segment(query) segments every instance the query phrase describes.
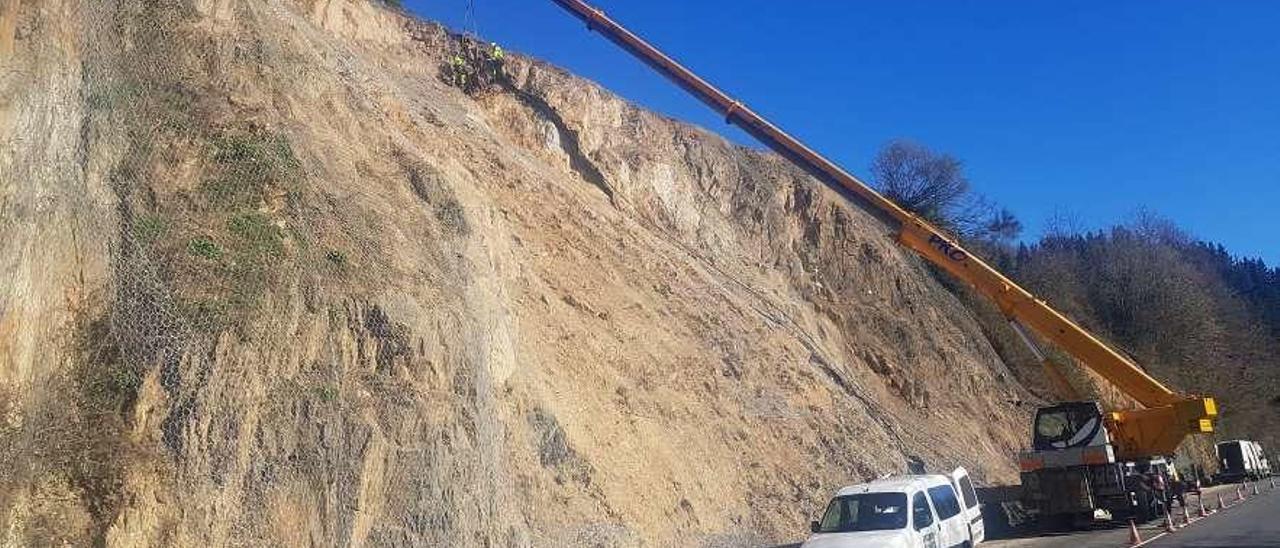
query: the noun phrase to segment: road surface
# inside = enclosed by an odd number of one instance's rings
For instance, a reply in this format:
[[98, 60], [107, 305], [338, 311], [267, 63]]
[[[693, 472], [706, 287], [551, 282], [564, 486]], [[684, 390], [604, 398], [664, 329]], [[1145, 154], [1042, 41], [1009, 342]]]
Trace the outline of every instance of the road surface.
[[[1163, 519], [1139, 526], [1144, 548], [1280, 548], [1280, 488], [1272, 490], [1267, 482], [1259, 482], [1260, 495], [1255, 497], [1249, 490], [1247, 499], [1241, 503], [1235, 503], [1235, 486], [1219, 486], [1205, 489], [1204, 500], [1206, 508], [1217, 508], [1218, 494], [1222, 494], [1228, 505], [1227, 509], [1200, 520], [1191, 512], [1193, 521], [1189, 527], [1184, 527], [1171, 534], [1165, 532]], [[1126, 525], [1101, 525], [1086, 531], [1041, 534], [1037, 536], [984, 542], [978, 548], [1117, 548], [1130, 547], [1130, 530]], [[1188, 501], [1193, 509], [1198, 507], [1195, 495], [1188, 495]], [[797, 548], [801, 543], [778, 545], [773, 548]], [[1181, 524], [1181, 508], [1177, 507], [1177, 522]]]
[[1269, 490], [1264, 482], [1261, 488], [1261, 495], [1201, 523], [1194, 523], [1191, 527], [1153, 541], [1147, 545], [1152, 548], [1212, 548], [1235, 547], [1280, 547], [1280, 490]]
[[[1202, 521], [1193, 521], [1190, 527], [1183, 528], [1172, 534], [1165, 534], [1162, 520], [1140, 526], [1140, 533], [1148, 548], [1260, 548], [1267, 547], [1280, 548], [1280, 489], [1272, 489], [1264, 481], [1260, 484], [1261, 496], [1251, 496], [1243, 503], [1231, 506], [1235, 498], [1234, 487], [1228, 486], [1206, 489], [1205, 501], [1207, 506], [1217, 507], [1217, 493], [1222, 493], [1229, 505], [1227, 509]], [[1087, 531], [1051, 534], [1037, 537], [990, 541], [982, 544], [981, 548], [1111, 548], [1128, 547], [1130, 533], [1127, 526], [1109, 526]], [[1193, 495], [1188, 501], [1194, 509], [1197, 503]], [[1179, 522], [1181, 511], [1178, 507]]]

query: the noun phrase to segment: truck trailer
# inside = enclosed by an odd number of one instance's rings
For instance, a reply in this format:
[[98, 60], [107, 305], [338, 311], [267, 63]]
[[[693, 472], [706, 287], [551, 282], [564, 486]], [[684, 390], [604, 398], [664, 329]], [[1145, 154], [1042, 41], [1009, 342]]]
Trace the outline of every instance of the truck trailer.
[[1254, 481], [1271, 476], [1272, 472], [1269, 462], [1261, 445], [1255, 441], [1247, 440], [1235, 440], [1217, 443], [1216, 448], [1219, 471], [1214, 475], [1215, 483], [1236, 483], [1246, 481]]

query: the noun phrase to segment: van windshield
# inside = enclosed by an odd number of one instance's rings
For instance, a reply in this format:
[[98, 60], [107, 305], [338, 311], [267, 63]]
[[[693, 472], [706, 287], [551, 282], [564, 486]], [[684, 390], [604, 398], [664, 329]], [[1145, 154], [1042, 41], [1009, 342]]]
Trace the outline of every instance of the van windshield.
[[818, 533], [834, 533], [904, 529], [907, 524], [907, 499], [904, 493], [865, 493], [837, 497], [832, 500], [819, 524]]

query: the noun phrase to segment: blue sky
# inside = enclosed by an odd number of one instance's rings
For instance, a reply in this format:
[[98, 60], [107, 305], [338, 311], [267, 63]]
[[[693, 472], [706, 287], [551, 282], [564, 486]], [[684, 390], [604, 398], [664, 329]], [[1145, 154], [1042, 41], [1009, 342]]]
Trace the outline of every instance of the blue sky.
[[[864, 175], [875, 152], [887, 139], [909, 138], [962, 159], [977, 191], [1015, 211], [1035, 238], [1053, 215], [1062, 213], [1078, 218], [1085, 228], [1102, 228], [1146, 208], [1171, 218], [1201, 238], [1223, 243], [1234, 253], [1280, 264], [1280, 1], [1011, 1], [595, 0], [596, 5], [697, 72], [857, 174]], [[722, 133], [739, 142], [752, 143], [696, 101], [582, 25], [549, 0], [474, 0], [476, 28], [483, 37], [565, 67], [645, 106]], [[408, 9], [458, 29], [464, 25], [467, 0], [405, 0]]]

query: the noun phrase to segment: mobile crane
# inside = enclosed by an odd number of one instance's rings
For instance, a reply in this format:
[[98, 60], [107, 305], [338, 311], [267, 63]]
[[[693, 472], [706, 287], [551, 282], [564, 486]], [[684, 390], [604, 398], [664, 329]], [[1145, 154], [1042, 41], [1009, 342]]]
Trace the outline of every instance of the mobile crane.
[[898, 242], [994, 301], [1013, 329], [1045, 367], [1049, 378], [1062, 387], [1065, 380], [1038, 346], [1031, 332], [1066, 352], [1141, 404], [1142, 409], [1104, 411], [1097, 401], [1075, 401], [1039, 408], [1034, 421], [1032, 450], [1020, 453], [1022, 501], [1034, 515], [1092, 517], [1097, 509], [1105, 510], [1114, 517], [1151, 517], [1159, 506], [1134, 485], [1133, 469], [1147, 467], [1174, 453], [1186, 435], [1212, 433], [1218, 410], [1212, 397], [1176, 393], [1146, 373], [1141, 367], [966, 250], [956, 239], [900, 206], [697, 75], [587, 3], [580, 0], [552, 0], [599, 33], [645, 63], [724, 116], [727, 122], [740, 128], [896, 230]]

